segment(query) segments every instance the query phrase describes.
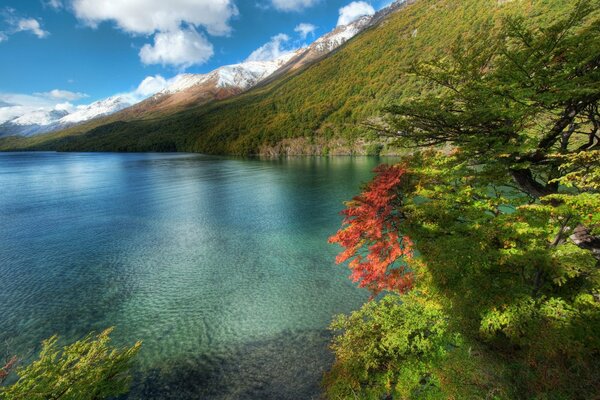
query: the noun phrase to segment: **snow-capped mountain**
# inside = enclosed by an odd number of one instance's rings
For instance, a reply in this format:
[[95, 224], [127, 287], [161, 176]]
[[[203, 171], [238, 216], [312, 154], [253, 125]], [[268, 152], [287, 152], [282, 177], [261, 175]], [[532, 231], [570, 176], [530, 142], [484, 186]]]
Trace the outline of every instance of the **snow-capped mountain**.
[[70, 110], [60, 107], [50, 110], [41, 109], [32, 111], [5, 122], [0, 125], [0, 137], [4, 136], [15, 135], [30, 136], [66, 128], [75, 124], [110, 114], [131, 106], [131, 103], [123, 96], [114, 96], [86, 105], [76, 106]]
[[346, 25], [337, 27], [332, 31], [314, 41], [311, 45], [289, 52], [274, 60], [268, 61], [247, 61], [238, 64], [223, 66], [205, 74], [181, 74], [174, 78], [168, 86], [146, 100], [132, 107], [130, 111], [137, 116], [168, 108], [189, 106], [202, 104], [215, 99], [221, 99], [235, 95], [247, 90], [259, 84], [322, 58], [370, 25], [374, 16], [364, 16]]
[[348, 24], [340, 26], [317, 39], [310, 45], [285, 54], [278, 58], [270, 61], [247, 61], [236, 64], [223, 66], [204, 74], [180, 74], [169, 80], [166, 87], [142, 101], [137, 103], [131, 96], [117, 95], [86, 105], [80, 105], [70, 109], [58, 108], [49, 111], [43, 109], [32, 111], [0, 124], [0, 137], [11, 135], [23, 135], [27, 136], [59, 130], [97, 118], [119, 112], [119, 119], [128, 120], [144, 117], [158, 111], [173, 111], [187, 107], [200, 105], [215, 100], [227, 98], [241, 93], [261, 83], [270, 81], [285, 74], [317, 61], [334, 51], [362, 31], [378, 23], [388, 14], [415, 0], [400, 0], [370, 16], [363, 16]]
[[[307, 46], [298, 50], [294, 56], [278, 70], [269, 77], [269, 80], [273, 79], [315, 62], [329, 54], [341, 46], [362, 31], [373, 24], [376, 19], [379, 20], [378, 15], [381, 11], [372, 16], [363, 16], [346, 25], [339, 26], [330, 32], [318, 38], [314, 42]], [[386, 8], [396, 7], [396, 2]]]
[[61, 118], [58, 122], [64, 125], [73, 124], [89, 120], [98, 117], [114, 113], [132, 105], [124, 96], [118, 96], [118, 95], [94, 102], [88, 105], [79, 106], [71, 113]]
[[296, 56], [298, 52], [289, 52], [273, 60], [267, 61], [247, 61], [236, 64], [223, 66], [205, 74], [180, 74], [173, 78], [165, 88], [147, 99], [124, 111], [131, 115], [140, 116], [161, 110], [180, 108], [195, 105], [200, 105], [216, 99], [222, 99], [236, 95], [257, 85], [283, 66], [292, 58]]
[[290, 52], [274, 60], [268, 61], [247, 61], [242, 63], [224, 66], [205, 74], [181, 74], [175, 77], [172, 83], [155, 95], [170, 94], [182, 91], [197, 85], [201, 85], [210, 82], [219, 88], [235, 87], [244, 90], [253, 86], [274, 72], [297, 54], [294, 52]]
[[24, 126], [33, 125], [48, 125], [56, 121], [69, 114], [68, 110], [62, 109], [54, 109], [49, 111], [41, 109], [40, 110], [36, 110], [13, 119], [11, 122], [16, 125]]
[[308, 47], [308, 49], [320, 53], [327, 53], [337, 48], [360, 32], [366, 27], [368, 26], [372, 18], [371, 16], [363, 16], [349, 24], [336, 27], [334, 30], [319, 38]]

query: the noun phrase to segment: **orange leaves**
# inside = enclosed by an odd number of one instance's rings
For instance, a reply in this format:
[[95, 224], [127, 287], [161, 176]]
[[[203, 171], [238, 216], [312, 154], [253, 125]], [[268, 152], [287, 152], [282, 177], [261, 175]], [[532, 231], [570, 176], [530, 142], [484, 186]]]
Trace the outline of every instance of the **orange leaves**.
[[384, 290], [390, 290], [404, 292], [411, 288], [413, 279], [412, 273], [408, 272], [402, 262], [410, 259], [413, 254], [413, 244], [408, 237], [400, 235], [397, 228], [401, 221], [398, 208], [401, 204], [401, 199], [398, 195], [398, 186], [406, 170], [400, 166], [381, 165], [375, 169], [376, 175], [363, 192], [347, 204], [348, 208], [341, 212], [345, 217], [343, 223], [344, 227], [329, 239], [329, 243], [337, 243], [345, 249], [336, 257], [336, 263], [342, 263], [350, 260], [349, 266], [352, 271], [351, 279], [376, 294]]

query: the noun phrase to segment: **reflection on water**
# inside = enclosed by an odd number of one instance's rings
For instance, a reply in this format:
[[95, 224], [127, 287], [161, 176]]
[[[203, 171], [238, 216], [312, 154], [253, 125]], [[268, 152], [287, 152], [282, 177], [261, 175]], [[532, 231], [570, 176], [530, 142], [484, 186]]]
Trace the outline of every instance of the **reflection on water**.
[[331, 361], [326, 328], [334, 314], [358, 308], [368, 295], [346, 279], [347, 271], [332, 264], [337, 249], [325, 242], [339, 225], [342, 202], [355, 194], [360, 184], [370, 178], [372, 168], [383, 160], [368, 157], [304, 158], [270, 161], [223, 158], [184, 154], [106, 154], [0, 153], [0, 340], [10, 339], [13, 349], [23, 354], [36, 349], [40, 340], [56, 333], [71, 341], [90, 331], [115, 325], [114, 341], [119, 345], [141, 339], [145, 343], [137, 362], [135, 387], [129, 397], [149, 399], [304, 399], [318, 396], [320, 377]]

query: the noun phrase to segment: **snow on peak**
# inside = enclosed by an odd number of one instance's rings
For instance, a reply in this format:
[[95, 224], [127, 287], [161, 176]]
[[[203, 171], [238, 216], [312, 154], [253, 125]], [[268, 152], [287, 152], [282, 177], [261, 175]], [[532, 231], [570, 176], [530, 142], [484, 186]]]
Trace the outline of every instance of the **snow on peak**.
[[223, 66], [205, 74], [194, 74], [186, 73], [175, 76], [167, 87], [156, 94], [157, 95], [171, 94], [185, 90], [194, 86], [211, 82], [218, 88], [235, 87], [244, 90], [250, 88], [266, 78], [297, 54], [297, 52], [289, 52], [273, 60], [267, 61], [246, 61], [241, 63]]
[[10, 121], [13, 124], [24, 126], [35, 125], [43, 125], [41, 126], [49, 125], [68, 114], [68, 111], [64, 110], [59, 110], [55, 109], [51, 110], [43, 109], [39, 109], [27, 113], [20, 116]]
[[218, 87], [237, 87], [245, 90], [255, 85], [272, 74], [284, 64], [297, 54], [295, 52], [289, 52], [273, 60], [267, 61], [246, 61], [242, 63], [222, 67], [216, 70], [218, 74]]
[[325, 35], [316, 40], [311, 46], [320, 52], [329, 52], [340, 46], [360, 32], [368, 25], [372, 18], [373, 17], [367, 15], [360, 18], [347, 25], [342, 25]]
[[88, 105], [77, 106], [73, 112], [60, 118], [58, 122], [62, 124], [71, 124], [86, 121], [97, 117], [114, 113], [132, 105], [130, 104], [125, 97], [117, 95], [101, 100], [92, 103]]

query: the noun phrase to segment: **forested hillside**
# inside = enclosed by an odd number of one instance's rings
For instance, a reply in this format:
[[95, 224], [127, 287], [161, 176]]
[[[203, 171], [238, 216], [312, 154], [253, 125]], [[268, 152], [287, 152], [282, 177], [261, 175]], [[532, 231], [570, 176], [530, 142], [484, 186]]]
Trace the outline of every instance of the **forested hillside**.
[[457, 0], [419, 0], [394, 13], [377, 25], [360, 34], [335, 53], [315, 64], [234, 98], [192, 108], [170, 115], [158, 115], [130, 121], [120, 121], [114, 116], [60, 132], [30, 139], [8, 138], [0, 142], [0, 149], [25, 148], [37, 149], [115, 151], [188, 151], [210, 153], [252, 154], [290, 138], [306, 138], [306, 143], [319, 143], [311, 152], [327, 151], [327, 141], [336, 138], [351, 141], [370, 131], [365, 125], [382, 113], [382, 108], [401, 99], [418, 95], [429, 88], [410, 76], [410, 66], [423, 57], [430, 58], [443, 57], [458, 38], [483, 26], [497, 27], [504, 15], [522, 14], [530, 24], [542, 24], [562, 14], [569, 1], [502, 1], [480, 0], [466, 2]]

